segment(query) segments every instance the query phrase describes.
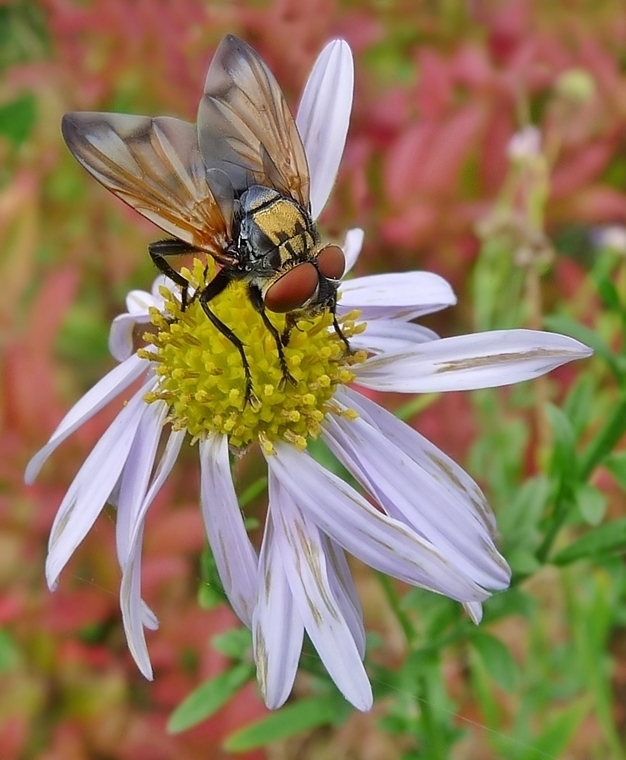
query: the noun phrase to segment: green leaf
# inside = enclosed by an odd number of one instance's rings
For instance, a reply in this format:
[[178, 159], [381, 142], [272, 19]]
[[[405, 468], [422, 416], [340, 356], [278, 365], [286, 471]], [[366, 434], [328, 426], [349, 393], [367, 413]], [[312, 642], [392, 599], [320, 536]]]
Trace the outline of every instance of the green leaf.
[[514, 575], [522, 575], [525, 577], [533, 574], [541, 568], [540, 562], [532, 551], [521, 548], [514, 548], [506, 554], [508, 562]]
[[259, 495], [265, 491], [267, 486], [267, 477], [264, 476], [259, 478], [244, 490], [244, 491], [239, 498], [239, 504], [241, 509], [243, 509]]
[[590, 711], [590, 701], [588, 697], [584, 697], [564, 710], [549, 722], [547, 728], [537, 737], [533, 739], [531, 748], [523, 756], [523, 760], [545, 760], [545, 758], [560, 758], [579, 728], [585, 716]]
[[211, 642], [212, 646], [218, 651], [231, 659], [238, 660], [243, 658], [246, 653], [250, 650], [252, 643], [251, 631], [244, 627], [240, 627], [229, 630], [224, 633], [212, 637]]
[[496, 594], [488, 599], [484, 604], [484, 624], [490, 622], [513, 615], [520, 615], [529, 619], [535, 612], [537, 603], [535, 599], [519, 587], [513, 587], [502, 593]]
[[407, 421], [423, 411], [437, 399], [439, 394], [435, 393], [429, 394], [418, 394], [410, 401], [404, 404], [395, 410], [394, 414], [399, 420]]
[[351, 709], [345, 701], [333, 695], [327, 695], [302, 700], [286, 706], [279, 711], [272, 713], [265, 718], [250, 725], [230, 735], [223, 745], [226, 750], [232, 752], [241, 752], [264, 746], [268, 744], [323, 725], [337, 725], [347, 719]]
[[210, 610], [216, 608], [225, 601], [223, 594], [207, 583], [203, 583], [199, 586], [198, 593], [198, 603], [201, 608]]
[[621, 305], [618, 291], [614, 283], [610, 279], [603, 278], [597, 282], [598, 291], [606, 307], [619, 313], [621, 310]]
[[16, 147], [23, 143], [29, 136], [34, 126], [36, 120], [35, 99], [31, 93], [27, 93], [8, 103], [0, 105], [0, 134], [9, 139]]
[[579, 465], [580, 480], [585, 480], [590, 476], [594, 468], [610, 455], [626, 431], [626, 393], [622, 392], [617, 402], [613, 404], [601, 427], [594, 436], [580, 456]]
[[19, 649], [11, 633], [5, 629], [0, 629], [0, 673], [6, 672], [16, 667], [19, 662]]
[[519, 669], [517, 664], [506, 645], [494, 636], [481, 631], [476, 631], [472, 633], [470, 641], [482, 661], [487, 672], [500, 687], [507, 692], [513, 692], [517, 685], [519, 677]]
[[239, 691], [242, 686], [253, 677], [254, 669], [252, 665], [246, 663], [242, 663], [210, 680], [203, 684], [191, 693], [175, 710], [168, 721], [167, 727], [168, 733], [179, 733], [199, 723], [212, 715]]
[[572, 336], [589, 346], [593, 349], [595, 354], [602, 358], [607, 364], [615, 376], [619, 378], [623, 375], [623, 369], [610, 348], [602, 339], [597, 332], [578, 323], [573, 320], [566, 317], [554, 316], [544, 317], [544, 325], [550, 330]]
[[594, 407], [593, 403], [596, 392], [596, 381], [594, 377], [587, 373], [583, 373], [578, 378], [568, 394], [563, 406], [563, 410], [571, 422], [577, 436], [580, 436], [591, 420]]
[[621, 518], [602, 525], [590, 531], [568, 547], [559, 552], [551, 561], [558, 565], [566, 565], [581, 559], [592, 558], [600, 560], [610, 554], [617, 552], [623, 552], [626, 545], [626, 518]]
[[611, 454], [605, 459], [604, 464], [609, 470], [622, 488], [626, 489], [626, 452], [616, 452]]
[[560, 474], [565, 483], [574, 480], [577, 473], [574, 431], [570, 421], [562, 410], [550, 403], [546, 407], [547, 414], [554, 437], [554, 450], [552, 464], [554, 471]]
[[576, 489], [574, 494], [576, 503], [584, 520], [590, 525], [595, 526], [599, 524], [603, 519], [606, 512], [607, 502], [605, 495], [601, 493], [598, 489], [588, 484], [580, 484]]

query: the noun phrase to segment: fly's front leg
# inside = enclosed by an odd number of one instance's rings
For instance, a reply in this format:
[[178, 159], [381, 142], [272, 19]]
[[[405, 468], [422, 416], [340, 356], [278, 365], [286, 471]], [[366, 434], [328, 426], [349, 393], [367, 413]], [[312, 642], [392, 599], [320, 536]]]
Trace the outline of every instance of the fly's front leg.
[[189, 281], [175, 269], [171, 265], [166, 257], [175, 256], [197, 252], [197, 249], [191, 245], [178, 239], [167, 239], [158, 241], [149, 244], [148, 249], [153, 262], [160, 272], [169, 278], [181, 287], [181, 310], [185, 311], [186, 309], [194, 299], [189, 300], [188, 293], [190, 285]]
[[293, 329], [296, 328], [297, 322], [295, 318], [292, 313], [287, 313], [285, 317], [285, 326], [281, 336], [281, 340], [282, 346], [286, 347], [289, 343], [290, 336]]
[[345, 345], [347, 351], [347, 355], [351, 355], [354, 353], [338, 322], [336, 316], [336, 296], [330, 307], [330, 311], [332, 315], [333, 321], [333, 327], [336, 333]]
[[242, 361], [245, 379], [244, 407], [248, 402], [254, 407], [258, 406], [259, 402], [253, 391], [253, 386], [250, 368], [245, 352], [243, 343], [228, 326], [223, 323], [209, 308], [209, 302], [223, 291], [233, 280], [233, 273], [223, 268], [199, 294], [199, 301], [207, 317], [220, 333], [226, 337], [238, 350]]
[[261, 291], [254, 285], [249, 285], [248, 290], [250, 299], [254, 307], [258, 311], [265, 326], [271, 334], [275, 342], [282, 374], [281, 385], [281, 391], [287, 382], [291, 383], [293, 386], [297, 386], [297, 380], [293, 377], [289, 371], [284, 353], [283, 344], [283, 339], [277, 329], [268, 318], [264, 305]]

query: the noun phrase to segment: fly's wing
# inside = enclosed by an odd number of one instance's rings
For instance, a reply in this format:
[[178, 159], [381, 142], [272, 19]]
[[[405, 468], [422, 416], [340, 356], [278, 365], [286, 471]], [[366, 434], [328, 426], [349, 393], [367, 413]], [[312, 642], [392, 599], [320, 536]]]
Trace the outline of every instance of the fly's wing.
[[[65, 115], [62, 122], [62, 132], [68, 147], [77, 160], [99, 181], [121, 199], [169, 234], [208, 252], [222, 263], [233, 263], [232, 258], [223, 252], [230, 241], [234, 203], [232, 187], [222, 172], [207, 172], [199, 152], [195, 125], [169, 117], [150, 117], [91, 112], [74, 112]], [[216, 181], [210, 186], [211, 174], [215, 175]]]
[[252, 184], [270, 185], [283, 194], [297, 200], [304, 209], [309, 209], [309, 172], [305, 152], [295, 122], [277, 82], [271, 72], [253, 49], [236, 37], [229, 35], [222, 40], [210, 65], [198, 114], [198, 142], [206, 167], [222, 169], [229, 176], [237, 193], [241, 193]]

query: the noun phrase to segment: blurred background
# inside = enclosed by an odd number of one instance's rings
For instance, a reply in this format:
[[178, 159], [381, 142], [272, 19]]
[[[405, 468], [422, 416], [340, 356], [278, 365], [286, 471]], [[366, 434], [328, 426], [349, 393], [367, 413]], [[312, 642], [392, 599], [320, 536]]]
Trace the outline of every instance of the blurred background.
[[[626, 7], [621, 0], [265, 0], [234, 2], [207, 0], [0, 0], [0, 756], [1, 760], [186, 760], [239, 758], [466, 759], [626, 758], [626, 602], [623, 564], [626, 462], [619, 449], [626, 418], [623, 402], [626, 268]], [[471, 632], [454, 605], [431, 595], [382, 586], [376, 575], [353, 563], [368, 630], [372, 632], [369, 669], [378, 698], [371, 714], [352, 713], [299, 730], [269, 729], [260, 740], [227, 744], [237, 731], [268, 714], [249, 683], [208, 719], [184, 733], [166, 732], [167, 721], [178, 704], [197, 686], [229, 668], [228, 648], [212, 645], [214, 637], [238, 626], [233, 613], [213, 601], [202, 557], [205, 541], [198, 504], [199, 477], [196, 450], [187, 449], [149, 515], [143, 563], [143, 593], [162, 624], [148, 639], [156, 680], [145, 682], [127, 652], [120, 621], [113, 509], [103, 515], [71, 561], [54, 595], [46, 589], [43, 571], [48, 532], [62, 496], [88, 452], [117, 410], [107, 409], [65, 442], [31, 489], [23, 485], [23, 469], [74, 401], [115, 364], [107, 349], [108, 326], [131, 288], [149, 289], [155, 274], [145, 247], [162, 234], [89, 178], [63, 145], [59, 120], [69, 109], [176, 115], [193, 122], [208, 63], [222, 35], [233, 32], [253, 45], [274, 72], [294, 111], [314, 58], [329, 39], [343, 36], [353, 48], [356, 71], [355, 102], [346, 151], [335, 190], [321, 220], [326, 236], [340, 238], [348, 227], [363, 226], [366, 246], [357, 267], [358, 274], [417, 269], [436, 271], [453, 283], [460, 305], [427, 320], [442, 335], [516, 326], [555, 329], [594, 343], [596, 358], [510, 391], [425, 397], [408, 409], [401, 398], [383, 399], [477, 478], [497, 512], [506, 555], [515, 573], [514, 588], [488, 605], [484, 626]], [[259, 481], [264, 468], [253, 454], [238, 471], [240, 492]], [[421, 641], [407, 642], [390, 599], [415, 622]], [[305, 662], [292, 699], [306, 698], [311, 690]], [[262, 521], [265, 495], [251, 499], [247, 514]]]

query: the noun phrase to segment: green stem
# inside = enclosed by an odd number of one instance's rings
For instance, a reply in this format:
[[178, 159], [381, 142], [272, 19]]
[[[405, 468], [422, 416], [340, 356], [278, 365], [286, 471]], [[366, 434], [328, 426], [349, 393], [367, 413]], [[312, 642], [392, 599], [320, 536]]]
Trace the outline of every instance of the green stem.
[[581, 481], [586, 481], [605, 455], [612, 451], [626, 430], [626, 392], [619, 401], [611, 417], [595, 437], [581, 456], [579, 461], [578, 476]]
[[[587, 481], [596, 467], [615, 446], [624, 434], [626, 427], [626, 392], [618, 402], [611, 417], [599, 431], [578, 460], [577, 477], [578, 481], [582, 483]], [[553, 543], [569, 513], [569, 507], [570, 491], [561, 489], [555, 501], [555, 512], [542, 543], [537, 553], [537, 558], [544, 564], [549, 554]]]
[[[560, 493], [556, 500], [553, 518], [547, 530], [543, 541], [537, 552], [537, 558], [541, 564], [545, 563], [550, 552], [554, 541], [564, 522], [569, 512], [568, 503], [567, 498]], [[525, 579], [521, 578], [517, 580], [519, 581]]]
[[422, 756], [431, 760], [448, 760], [445, 744], [445, 741], [441, 742], [441, 728], [436, 719], [433, 711], [430, 691], [427, 677], [422, 676], [418, 679], [417, 686], [418, 690], [423, 732], [423, 749]]
[[389, 604], [396, 616], [402, 628], [409, 647], [412, 647], [416, 636], [416, 632], [410, 619], [404, 610], [402, 609], [401, 598], [391, 579], [386, 575], [382, 573], [378, 573], [379, 580]]

